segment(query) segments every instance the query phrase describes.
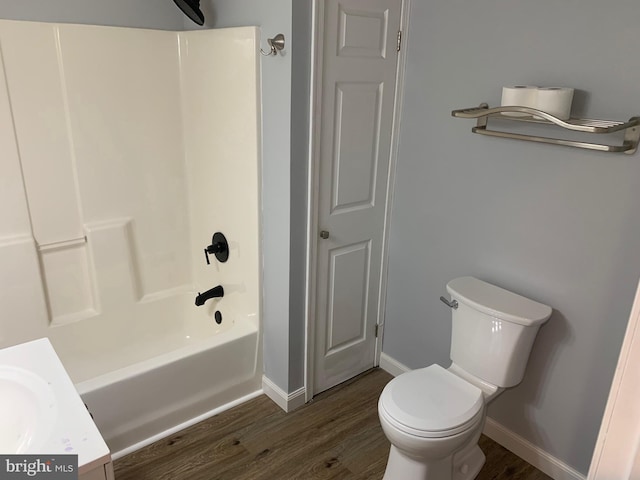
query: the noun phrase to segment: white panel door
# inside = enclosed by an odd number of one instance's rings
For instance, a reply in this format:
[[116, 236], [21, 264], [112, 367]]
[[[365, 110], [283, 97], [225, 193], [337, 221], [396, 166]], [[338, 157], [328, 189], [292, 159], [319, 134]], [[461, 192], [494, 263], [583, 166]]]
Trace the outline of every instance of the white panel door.
[[401, 0], [325, 0], [324, 4], [324, 33], [321, 41], [322, 55], [322, 76], [319, 86], [321, 97], [319, 164], [317, 275], [314, 380], [314, 393], [318, 393], [373, 367], [375, 359], [375, 329], [377, 322], [382, 260], [382, 249], [385, 221], [397, 61], [397, 37], [400, 24]]

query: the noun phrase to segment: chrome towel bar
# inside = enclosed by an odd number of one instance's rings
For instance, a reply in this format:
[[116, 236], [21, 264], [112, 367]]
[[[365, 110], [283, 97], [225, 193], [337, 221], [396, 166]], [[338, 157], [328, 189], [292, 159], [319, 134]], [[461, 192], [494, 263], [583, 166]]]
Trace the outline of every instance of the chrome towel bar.
[[[527, 107], [511, 106], [489, 108], [487, 103], [483, 103], [478, 107], [456, 110], [452, 110], [452, 116], [458, 118], [477, 119], [477, 125], [471, 129], [473, 133], [497, 137], [514, 139], [609, 152], [635, 153], [640, 139], [640, 117], [632, 117], [628, 122], [573, 118], [565, 121], [543, 111]], [[624, 138], [621, 145], [614, 145], [553, 138], [515, 133], [488, 129], [487, 126], [489, 118], [499, 118], [504, 120], [551, 125], [555, 125], [567, 130], [595, 134], [608, 134], [624, 130]], [[514, 113], [527, 114], [527, 116], [515, 117], [502, 114], [510, 112]]]

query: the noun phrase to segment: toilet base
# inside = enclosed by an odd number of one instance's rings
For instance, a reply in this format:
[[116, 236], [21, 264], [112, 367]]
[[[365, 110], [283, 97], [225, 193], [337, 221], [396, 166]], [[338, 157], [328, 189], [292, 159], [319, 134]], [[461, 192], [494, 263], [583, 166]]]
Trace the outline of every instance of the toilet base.
[[408, 456], [402, 453], [393, 445], [391, 445], [388, 461], [383, 480], [452, 480], [452, 460], [451, 456], [436, 461], [424, 462]]
[[478, 475], [486, 460], [486, 458], [484, 454], [477, 444], [474, 444], [468, 453], [466, 452], [460, 452], [460, 454], [454, 456], [453, 465], [453, 480], [472, 480]]
[[442, 459], [426, 461], [413, 458], [404, 454], [391, 444], [389, 456], [383, 480], [473, 480], [477, 476], [485, 462], [486, 457], [477, 444], [467, 451], [458, 452], [453, 458], [449, 456]]

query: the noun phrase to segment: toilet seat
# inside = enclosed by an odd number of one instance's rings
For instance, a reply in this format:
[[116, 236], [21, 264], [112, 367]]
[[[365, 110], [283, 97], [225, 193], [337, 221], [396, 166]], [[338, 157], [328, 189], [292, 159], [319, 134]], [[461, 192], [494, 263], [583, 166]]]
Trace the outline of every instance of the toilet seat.
[[451, 436], [469, 429], [481, 420], [484, 403], [482, 391], [473, 385], [438, 365], [434, 364], [428, 367], [412, 371], [398, 376], [385, 387], [380, 397], [380, 411], [392, 425], [401, 430], [416, 436], [430, 438], [439, 438]]

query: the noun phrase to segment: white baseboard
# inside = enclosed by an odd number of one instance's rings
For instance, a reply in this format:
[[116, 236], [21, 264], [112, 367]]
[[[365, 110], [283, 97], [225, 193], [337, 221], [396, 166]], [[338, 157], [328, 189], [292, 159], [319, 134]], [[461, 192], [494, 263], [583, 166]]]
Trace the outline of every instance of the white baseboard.
[[501, 445], [544, 473], [556, 480], [585, 480], [586, 477], [571, 467], [522, 437], [506, 428], [491, 418], [487, 418], [483, 433], [496, 442]]
[[379, 367], [386, 371], [395, 377], [403, 373], [410, 371], [411, 369], [383, 352], [382, 352], [380, 356], [380, 360]]
[[289, 394], [285, 392], [268, 378], [263, 375], [262, 379], [263, 391], [270, 399], [286, 412], [290, 412], [305, 404], [305, 389], [302, 387]]
[[[503, 426], [491, 418], [487, 418], [483, 433], [496, 442], [512, 452], [527, 462], [555, 480], [585, 480], [585, 476], [575, 470], [571, 467], [522, 437]], [[411, 369], [383, 352], [380, 357], [380, 367], [395, 377], [411, 370]]]

